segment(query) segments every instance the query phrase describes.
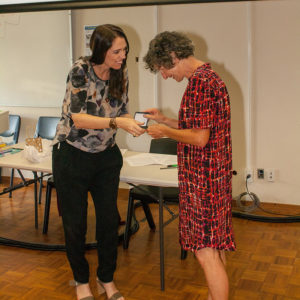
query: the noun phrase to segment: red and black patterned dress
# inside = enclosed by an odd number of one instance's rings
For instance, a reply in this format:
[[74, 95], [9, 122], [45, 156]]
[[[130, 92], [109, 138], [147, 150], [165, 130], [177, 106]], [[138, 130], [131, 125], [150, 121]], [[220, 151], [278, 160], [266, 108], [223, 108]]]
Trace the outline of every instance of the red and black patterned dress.
[[202, 147], [189, 144], [178, 143], [179, 184], [180, 191], [179, 200], [179, 237], [180, 243], [185, 250], [195, 251], [207, 247], [222, 250], [235, 250], [235, 246], [232, 227], [232, 216], [231, 212], [232, 200], [232, 158], [231, 135], [230, 104], [229, 96], [225, 84], [221, 79], [211, 68], [210, 64], [204, 64], [198, 68], [189, 79], [189, 83], [183, 96], [179, 113], [179, 129], [186, 129], [196, 128], [201, 129], [210, 129], [210, 137], [206, 146]]

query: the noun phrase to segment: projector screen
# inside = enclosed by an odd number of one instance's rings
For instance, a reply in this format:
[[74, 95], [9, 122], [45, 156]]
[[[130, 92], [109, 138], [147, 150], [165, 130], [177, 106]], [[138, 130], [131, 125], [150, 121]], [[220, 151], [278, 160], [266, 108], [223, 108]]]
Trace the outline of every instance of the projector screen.
[[[250, 1], [248, 0], [101, 0], [90, 0], [92, 1], [84, 0], [54, 0], [50, 1], [42, 0], [31, 0], [27, 1], [23, 0], [5, 0], [0, 2], [0, 13], [20, 12], [33, 11], [58, 10], [62, 10], [92, 8], [124, 7], [131, 6], [143, 6], [156, 5], [177, 4], [200, 3], [228, 2], [237, 2]], [[259, 0], [249, 0], [252, 1], [261, 1]]]

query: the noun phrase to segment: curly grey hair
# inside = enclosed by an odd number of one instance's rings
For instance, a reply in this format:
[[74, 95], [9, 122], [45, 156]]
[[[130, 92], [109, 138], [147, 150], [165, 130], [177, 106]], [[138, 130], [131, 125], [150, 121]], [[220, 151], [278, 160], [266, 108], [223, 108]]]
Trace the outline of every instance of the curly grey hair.
[[174, 66], [172, 54], [173, 52], [178, 59], [183, 59], [194, 55], [194, 46], [191, 40], [183, 34], [178, 32], [172, 31], [165, 31], [157, 35], [156, 35], [154, 39], [149, 42], [149, 48], [147, 53], [143, 59], [146, 65], [146, 69], [150, 69], [151, 72], [156, 73], [161, 66], [167, 69], [170, 69]]

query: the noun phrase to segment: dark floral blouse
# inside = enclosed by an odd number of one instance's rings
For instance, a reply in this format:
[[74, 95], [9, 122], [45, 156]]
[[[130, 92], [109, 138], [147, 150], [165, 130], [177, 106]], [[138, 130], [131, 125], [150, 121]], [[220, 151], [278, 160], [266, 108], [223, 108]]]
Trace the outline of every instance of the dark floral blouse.
[[128, 85], [128, 76], [127, 69], [125, 70], [126, 86], [126, 90], [123, 94], [121, 99], [117, 99], [109, 95], [109, 82], [100, 79], [96, 75], [90, 62], [85, 58], [79, 58], [73, 65], [68, 75], [66, 85], [66, 91], [62, 107], [62, 117], [58, 124], [55, 138], [53, 144], [65, 141], [77, 148], [84, 151], [94, 153], [100, 152], [115, 144], [115, 139], [116, 131], [110, 128], [102, 129], [79, 129], [75, 127], [71, 115], [81, 113], [102, 117], [117, 117], [128, 113], [128, 95], [127, 91]]

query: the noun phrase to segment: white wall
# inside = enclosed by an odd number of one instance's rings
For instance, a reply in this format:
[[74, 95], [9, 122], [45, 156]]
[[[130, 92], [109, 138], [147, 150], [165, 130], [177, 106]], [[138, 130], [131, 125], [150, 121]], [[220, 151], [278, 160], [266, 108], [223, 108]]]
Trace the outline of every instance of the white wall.
[[252, 167], [267, 170], [272, 167], [275, 171], [275, 182], [269, 182], [260, 179], [253, 182], [250, 187], [260, 197], [262, 201], [300, 204], [300, 179], [299, 175], [300, 165], [300, 60], [300, 1], [296, 0], [283, 1], [259, 2], [252, 4], [253, 16], [253, 83], [252, 116], [251, 120], [252, 128], [251, 153]]
[[[210, 62], [213, 68], [223, 79], [227, 85], [231, 100], [232, 118], [233, 160], [233, 168], [238, 171], [238, 174], [243, 174], [242, 170], [246, 168], [246, 160], [248, 148], [247, 145], [246, 129], [249, 125], [247, 118], [247, 109], [249, 101], [248, 92], [249, 87], [248, 72], [248, 33], [247, 12], [248, 6], [244, 3], [214, 3], [212, 4], [198, 4], [161, 6], [159, 9], [159, 31], [171, 30], [175, 30], [183, 32], [189, 36], [194, 42], [196, 49], [195, 56], [206, 62]], [[164, 110], [177, 118], [177, 113], [187, 82], [187, 80], [179, 84], [173, 80], [166, 81], [159, 77], [159, 103]], [[234, 195], [241, 193], [243, 186], [243, 179], [240, 175], [233, 179], [233, 191]]]
[[[248, 184], [250, 191], [256, 193], [262, 202], [267, 202], [299, 204], [300, 180], [297, 173], [300, 168], [300, 150], [299, 119], [300, 104], [299, 100], [300, 84], [300, 1], [294, 0], [276, 1], [198, 4], [159, 6], [158, 31], [171, 30], [183, 31], [194, 40], [197, 48], [196, 56], [205, 61], [210, 62], [215, 70], [219, 73], [226, 83], [231, 97], [233, 150], [233, 168], [238, 171], [238, 175], [233, 178], [233, 195], [237, 196], [245, 190], [244, 172], [247, 167], [254, 171], [254, 182]], [[158, 102], [161, 108], [175, 117], [185, 88], [186, 82], [179, 84], [171, 80], [165, 81], [160, 77], [159, 82]], [[256, 172], [257, 168], [265, 168], [265, 176], [270, 168], [275, 170], [275, 182], [269, 182], [265, 179], [257, 179]]]
[[[203, 60], [211, 63], [227, 84], [231, 98], [233, 149], [233, 166], [238, 172], [233, 181], [233, 193], [235, 197], [245, 190], [244, 169], [275, 168], [275, 182], [254, 178], [254, 182], [249, 184], [249, 189], [257, 195], [264, 202], [299, 204], [300, 182], [297, 172], [300, 168], [299, 152], [300, 148], [299, 96], [300, 60], [300, 0], [271, 0], [267, 1], [195, 4], [82, 10], [73, 11], [73, 38], [74, 58], [84, 54], [83, 26], [113, 23], [121, 26], [127, 33], [131, 47], [128, 60], [130, 83], [130, 113], [156, 105], [172, 116], [176, 117], [181, 98], [187, 82], [177, 83], [170, 80], [165, 81], [144, 69], [142, 59], [147, 50], [148, 44], [157, 31], [170, 30], [184, 31], [193, 39], [197, 47], [196, 56]], [[4, 107], [0, 105], [0, 109], [8, 109], [13, 113], [21, 113], [23, 123], [21, 139], [25, 137], [25, 128], [34, 125], [39, 115], [60, 115], [60, 108], [45, 109], [41, 108]], [[148, 152], [150, 139], [146, 135], [135, 139], [128, 135], [118, 132], [118, 140], [119, 146]], [[139, 62], [135, 63], [135, 57], [139, 57]]]

